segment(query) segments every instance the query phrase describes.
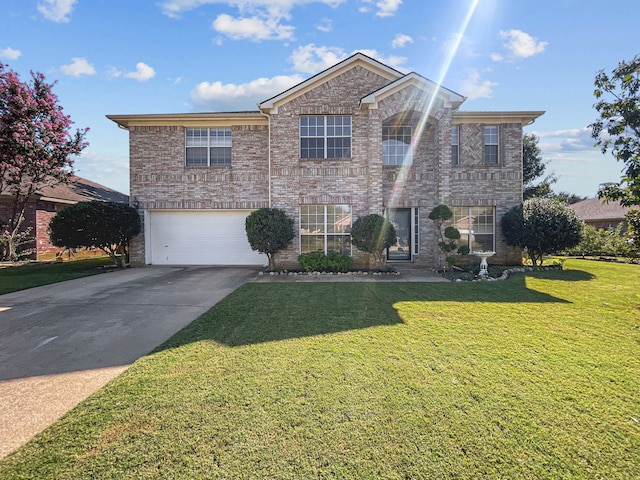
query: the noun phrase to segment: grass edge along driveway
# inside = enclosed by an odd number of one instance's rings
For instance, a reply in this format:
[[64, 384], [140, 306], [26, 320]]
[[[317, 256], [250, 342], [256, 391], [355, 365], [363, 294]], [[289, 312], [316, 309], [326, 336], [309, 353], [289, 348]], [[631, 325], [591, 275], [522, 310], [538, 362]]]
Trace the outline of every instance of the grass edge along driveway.
[[564, 271], [531, 273], [500, 282], [427, 284], [388, 283], [246, 284], [148, 356], [0, 464], [0, 478], [346, 478], [640, 478], [640, 327], [640, 267], [568, 260]]

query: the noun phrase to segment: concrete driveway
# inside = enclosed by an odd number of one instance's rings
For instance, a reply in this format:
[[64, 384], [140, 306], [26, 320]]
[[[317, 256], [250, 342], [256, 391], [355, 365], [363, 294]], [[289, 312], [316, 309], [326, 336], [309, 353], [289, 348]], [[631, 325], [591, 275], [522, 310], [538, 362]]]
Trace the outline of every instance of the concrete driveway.
[[135, 360], [151, 351], [241, 285], [255, 277], [257, 269], [241, 267], [146, 267], [106, 273], [0, 296], [0, 433], [0, 459], [22, 445], [84, 399], [128, 368]]

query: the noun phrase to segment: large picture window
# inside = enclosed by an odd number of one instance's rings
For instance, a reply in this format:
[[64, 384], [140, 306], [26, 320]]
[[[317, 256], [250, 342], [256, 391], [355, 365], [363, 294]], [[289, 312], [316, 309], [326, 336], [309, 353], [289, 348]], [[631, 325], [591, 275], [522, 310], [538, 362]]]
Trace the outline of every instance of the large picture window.
[[499, 143], [498, 142], [499, 137], [498, 132], [498, 126], [484, 126], [484, 164], [489, 165], [498, 165], [499, 161], [498, 150]]
[[351, 158], [351, 116], [300, 116], [300, 158], [309, 159], [334, 159]]
[[453, 207], [453, 226], [459, 230], [461, 235], [459, 243], [468, 246], [472, 252], [495, 251], [495, 211], [494, 207]]
[[301, 253], [308, 253], [316, 251], [328, 252], [333, 251], [344, 254], [351, 255], [351, 240], [350, 235], [352, 219], [351, 214], [351, 207], [347, 205], [301, 205], [300, 210], [300, 235]]
[[398, 165], [411, 164], [411, 150], [412, 130], [412, 126], [382, 126], [383, 165]]
[[232, 163], [232, 136], [230, 128], [190, 128], [186, 130], [186, 166], [230, 166]]

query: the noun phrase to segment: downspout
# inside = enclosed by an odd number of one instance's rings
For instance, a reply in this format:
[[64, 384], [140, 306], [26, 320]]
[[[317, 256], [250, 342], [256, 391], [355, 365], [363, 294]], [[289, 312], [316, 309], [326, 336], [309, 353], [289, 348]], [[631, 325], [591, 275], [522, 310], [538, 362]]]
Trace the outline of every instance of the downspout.
[[265, 113], [261, 110], [260, 105], [258, 105], [259, 110], [260, 114], [266, 117], [268, 121], [268, 207], [271, 208], [272, 206], [271, 177], [272, 179], [271, 172], [271, 118], [269, 114]]

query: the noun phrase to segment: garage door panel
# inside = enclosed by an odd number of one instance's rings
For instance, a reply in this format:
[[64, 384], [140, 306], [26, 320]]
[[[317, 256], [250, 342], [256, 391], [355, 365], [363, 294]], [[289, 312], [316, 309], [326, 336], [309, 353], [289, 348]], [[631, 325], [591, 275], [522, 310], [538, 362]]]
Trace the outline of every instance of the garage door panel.
[[215, 211], [196, 212], [184, 211], [161, 211], [149, 213], [148, 218], [149, 225], [147, 229], [149, 253], [147, 257], [150, 264], [167, 265], [263, 265], [267, 263], [267, 257], [250, 249], [245, 230], [245, 220], [250, 211], [231, 211], [227, 212]]

